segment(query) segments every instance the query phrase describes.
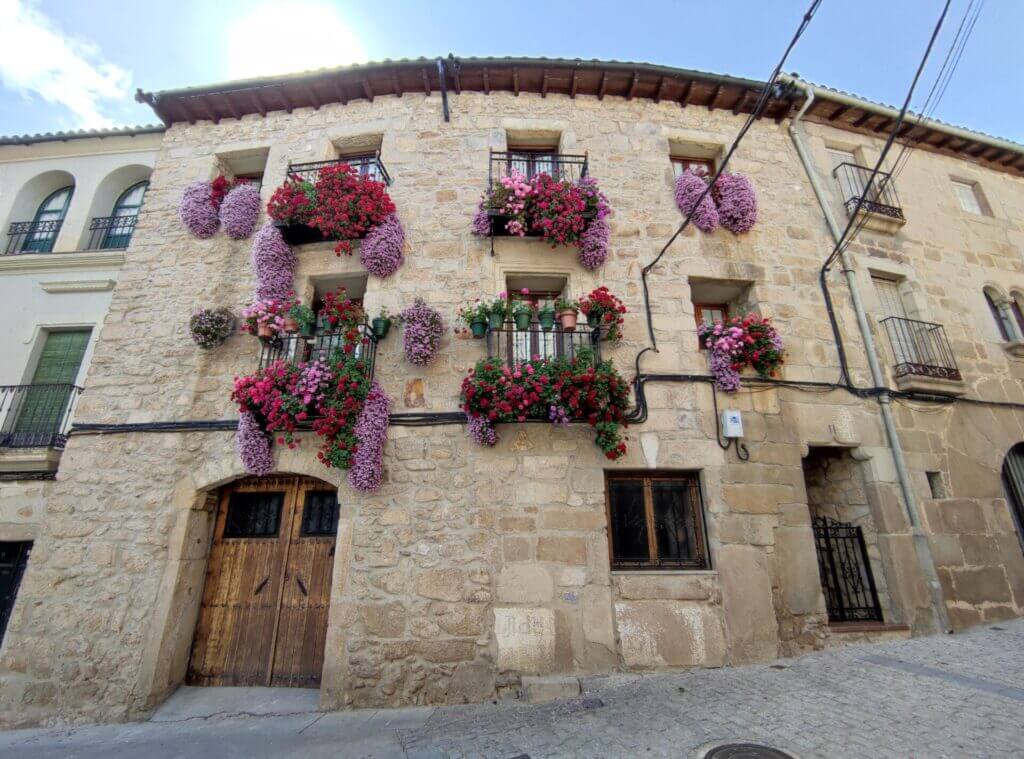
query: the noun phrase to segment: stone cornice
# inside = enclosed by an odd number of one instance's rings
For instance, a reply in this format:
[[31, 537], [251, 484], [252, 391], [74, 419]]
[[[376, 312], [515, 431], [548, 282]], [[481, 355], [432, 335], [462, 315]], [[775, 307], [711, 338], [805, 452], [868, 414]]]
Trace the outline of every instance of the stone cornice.
[[40, 288], [48, 293], [71, 293], [94, 292], [104, 292], [112, 290], [116, 283], [113, 279], [105, 278], [107, 279], [83, 280], [63, 280], [44, 282], [39, 283]]
[[0, 276], [7, 272], [16, 273], [53, 273], [71, 270], [112, 268], [119, 268], [125, 263], [125, 255], [123, 251], [87, 251], [87, 252], [14, 255], [0, 257]]

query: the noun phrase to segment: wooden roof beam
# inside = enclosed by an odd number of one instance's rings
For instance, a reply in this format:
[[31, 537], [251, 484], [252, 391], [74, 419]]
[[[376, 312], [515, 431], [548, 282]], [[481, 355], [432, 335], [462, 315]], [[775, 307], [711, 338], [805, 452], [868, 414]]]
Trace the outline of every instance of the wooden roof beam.
[[689, 80], [685, 85], [679, 99], [680, 108], [685, 108], [688, 104], [693, 84], [693, 80]]
[[634, 71], [629, 89], [626, 98], [628, 100], [632, 100], [635, 96], [639, 83], [639, 73]]
[[451, 67], [454, 86], [456, 95], [461, 93], [460, 64], [454, 60]]
[[733, 115], [737, 115], [745, 105], [748, 99], [749, 94], [749, 90], [744, 89], [735, 102], [732, 109]]
[[395, 97], [401, 98], [403, 93], [402, 92], [397, 75], [397, 72], [393, 71], [392, 74], [392, 82], [394, 90]]
[[194, 110], [190, 106], [191, 100], [188, 98], [183, 98], [180, 102], [183, 110], [190, 125], [194, 125], [199, 120]]
[[367, 99], [373, 103], [375, 94], [371, 84], [367, 77], [361, 77], [361, 85], [364, 93]]
[[542, 98], [546, 98], [549, 82], [549, 72], [545, 67], [542, 74], [542, 81], [540, 93]]
[[603, 100], [607, 90], [607, 84], [608, 74], [606, 70], [602, 74], [601, 82], [599, 87], [598, 96], [599, 100]]
[[954, 139], [951, 135], [944, 135], [938, 142], [934, 143], [928, 143], [934, 148], [939, 149], [943, 148], [948, 144]]
[[909, 134], [917, 126], [914, 124], [904, 123], [900, 128], [897, 134], [897, 138], [902, 138]]
[[663, 93], [666, 77], [662, 75], [659, 79], [658, 84], [652, 100], [656, 103], [660, 103]]
[[339, 101], [343, 105], [347, 105], [348, 99], [344, 91], [344, 89], [339, 79], [334, 79], [332, 82], [335, 93]]
[[572, 75], [569, 94], [572, 99], [575, 99], [577, 93], [578, 87], [578, 70], [574, 68]]
[[267, 112], [265, 105], [261, 99], [257, 90], [252, 90], [251, 93], [254, 101], [261, 116], [265, 117]]
[[431, 86], [427, 70], [424, 66], [421, 70], [423, 84], [424, 88], [424, 93], [428, 98], [431, 94]]
[[319, 110], [319, 109], [323, 103], [317, 95], [311, 85], [305, 85], [303, 88], [310, 99], [313, 106], [314, 110]]
[[718, 98], [722, 90], [722, 85], [720, 84], [715, 86], [715, 88], [707, 105], [707, 108], [710, 112], [715, 106]]
[[850, 106], [846, 105], [841, 105], [833, 111], [827, 118], [829, 122], [834, 122], [838, 119], [848, 111], [850, 110]]
[[865, 111], [851, 124], [855, 128], [860, 128], [864, 126], [875, 114], [869, 111]]
[[892, 119], [888, 118], [884, 118], [872, 128], [875, 133], [880, 133], [892, 124]]
[[281, 98], [285, 105], [286, 112], [290, 114], [294, 109], [294, 105], [288, 96], [286, 91], [284, 87], [277, 87]]
[[519, 71], [518, 67], [513, 67], [513, 82], [514, 94], [518, 97], [520, 93], [520, 86]]
[[1018, 153], [1011, 153], [1008, 158], [1005, 159], [1000, 162], [1002, 166], [1010, 166], [1017, 161], [1023, 156]]
[[491, 93], [489, 77], [489, 72], [488, 67], [484, 66], [482, 70], [482, 79], [483, 83], [484, 91], [486, 95], [490, 95]]
[[239, 112], [229, 94], [224, 94], [219, 97], [235, 120], [240, 120]]

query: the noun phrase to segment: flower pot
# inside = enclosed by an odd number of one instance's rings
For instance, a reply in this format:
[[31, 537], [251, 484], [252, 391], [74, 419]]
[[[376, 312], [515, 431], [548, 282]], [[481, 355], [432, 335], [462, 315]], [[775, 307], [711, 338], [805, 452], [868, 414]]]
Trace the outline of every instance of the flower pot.
[[372, 332], [375, 338], [379, 340], [386, 338], [392, 324], [391, 319], [385, 318], [377, 317], [372, 320], [371, 325]]
[[291, 333], [295, 333], [299, 331], [299, 324], [297, 320], [289, 316], [285, 316], [283, 320], [283, 325], [284, 331]]
[[574, 331], [577, 323], [577, 311], [566, 310], [558, 313], [558, 316], [563, 330], [568, 331]]
[[597, 312], [593, 311], [587, 314], [587, 320], [588, 326], [592, 328], [596, 328], [600, 326], [601, 322], [601, 314]]
[[549, 331], [553, 329], [556, 316], [554, 310], [543, 310], [538, 312], [538, 320], [543, 331]]
[[491, 330], [498, 330], [502, 328], [504, 321], [504, 314], [491, 313], [488, 316], [487, 324]]
[[516, 329], [520, 331], [525, 331], [529, 330], [532, 319], [532, 313], [519, 313], [514, 315], [514, 321]]
[[475, 321], [470, 324], [471, 333], [474, 339], [481, 339], [485, 337], [488, 327], [487, 322], [481, 321]]
[[274, 329], [268, 324], [260, 323], [257, 328], [257, 335], [259, 338], [268, 339], [273, 337], [275, 333]]
[[312, 337], [314, 334], [314, 328], [315, 324], [312, 322], [305, 323], [300, 323], [300, 334], [305, 337]]

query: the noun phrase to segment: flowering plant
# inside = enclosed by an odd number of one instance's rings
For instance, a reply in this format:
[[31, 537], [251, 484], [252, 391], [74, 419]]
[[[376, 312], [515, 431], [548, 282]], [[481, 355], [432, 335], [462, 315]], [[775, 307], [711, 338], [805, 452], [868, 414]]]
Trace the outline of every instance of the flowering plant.
[[370, 229], [360, 247], [360, 261], [371, 274], [383, 278], [395, 273], [404, 261], [405, 233], [396, 213], [391, 213], [379, 224]]
[[372, 492], [378, 490], [383, 478], [383, 451], [386, 443], [390, 411], [390, 400], [375, 381], [370, 384], [370, 388], [354, 429], [358, 445], [351, 459], [351, 466], [348, 476], [348, 482], [354, 489], [364, 492]]
[[316, 316], [311, 307], [307, 305], [303, 304], [299, 300], [295, 300], [289, 309], [288, 316], [299, 324], [301, 328], [309, 328], [316, 322]]
[[[490, 234], [489, 216], [505, 217], [504, 228], [509, 234], [522, 237], [530, 233], [541, 235], [552, 247], [560, 245], [577, 245], [580, 249], [579, 256], [581, 264], [591, 269], [601, 265], [606, 258], [609, 230], [606, 220], [610, 210], [607, 199], [599, 190], [596, 180], [588, 176], [576, 182], [565, 179], [557, 179], [546, 173], [539, 173], [528, 179], [520, 172], [514, 169], [508, 175], [500, 178], [483, 195], [473, 222], [473, 234], [483, 235]], [[588, 229], [596, 224], [595, 234], [587, 235]]]
[[460, 399], [467, 418], [471, 435], [479, 444], [492, 445], [498, 440], [494, 424], [512, 422], [523, 422], [530, 418], [547, 418], [558, 427], [573, 419], [585, 421], [596, 430], [595, 443], [611, 461], [626, 453], [623, 432], [629, 399], [629, 386], [609, 361], [593, 364], [593, 354], [588, 350], [580, 350], [575, 357], [539, 358], [512, 366], [496, 358], [481, 359], [463, 380]]
[[512, 310], [508, 291], [502, 291], [492, 300], [484, 304], [486, 311], [485, 317], [489, 315], [493, 315], [499, 317], [502, 321], [511, 314]]
[[722, 226], [736, 234], [741, 234], [750, 230], [756, 222], [758, 214], [756, 195], [750, 181], [744, 175], [724, 173], [718, 177], [712, 192]]
[[617, 342], [621, 339], [621, 328], [624, 322], [623, 315], [627, 313], [627, 309], [620, 299], [609, 291], [607, 287], [601, 286], [579, 300], [579, 310], [590, 319], [595, 313], [600, 326], [605, 329], [605, 340]]
[[490, 310], [488, 305], [477, 298], [471, 305], [460, 308], [458, 314], [461, 321], [468, 325], [481, 322], [486, 322]]
[[236, 435], [236, 448], [244, 467], [249, 473], [260, 476], [270, 475], [274, 468], [273, 458], [270, 449], [270, 441], [268, 436], [260, 427], [253, 413], [243, 411], [240, 415]]
[[184, 190], [179, 208], [179, 218], [192, 235], [201, 239], [212, 238], [216, 233], [220, 224], [218, 213], [218, 206], [212, 202], [212, 183], [208, 181], [199, 181], [188, 185]]
[[240, 328], [241, 332], [256, 335], [261, 327], [266, 327], [276, 334], [284, 331], [284, 320], [293, 304], [291, 300], [277, 299], [269, 299], [267, 300], [257, 300], [242, 310], [242, 324]]
[[237, 240], [247, 238], [252, 234], [259, 216], [260, 206], [260, 193], [256, 186], [243, 180], [237, 183], [227, 192], [219, 206], [219, 218], [228, 237]]
[[279, 230], [268, 223], [254, 237], [250, 255], [250, 264], [256, 279], [255, 296], [260, 299], [283, 298], [292, 290], [296, 260], [293, 252], [284, 240]]
[[519, 317], [532, 316], [536, 310], [536, 304], [528, 300], [515, 300], [512, 309], [513, 317]]
[[717, 321], [712, 325], [701, 325], [699, 333], [702, 346], [709, 350], [709, 363], [717, 388], [732, 393], [740, 387], [740, 370], [749, 365], [762, 377], [775, 376], [776, 370], [784, 362], [784, 350], [781, 338], [768, 317], [762, 318], [752, 312], [743, 317], [735, 317], [724, 323]]
[[440, 313], [418, 297], [412, 305], [402, 311], [400, 315], [404, 325], [403, 342], [403, 349], [407, 360], [414, 365], [425, 366], [432, 360], [438, 349], [443, 331], [443, 321]]
[[337, 329], [354, 330], [365, 321], [365, 312], [361, 305], [346, 297], [346, 291], [344, 287], [339, 287], [337, 291], [326, 293], [323, 298], [323, 304], [318, 314], [330, 329]]
[[223, 343], [233, 331], [235, 320], [234, 314], [228, 308], [220, 308], [216, 309], [199, 309], [193, 312], [189, 322], [190, 333], [194, 342], [202, 349], [207, 350], [213, 349]]
[[[286, 224], [305, 223], [319, 230], [326, 239], [337, 240], [336, 253], [351, 254], [351, 241], [365, 236], [396, 210], [384, 183], [363, 175], [346, 162], [321, 168], [313, 185], [296, 176], [291, 178], [275, 191], [268, 206], [268, 214], [276, 220]], [[379, 261], [383, 270], [396, 269], [400, 261], [394, 261], [396, 249], [399, 254], [405, 238], [398, 240], [398, 232], [392, 226], [385, 239], [372, 243], [376, 247], [384, 246], [387, 251], [386, 260]]]
[[711, 191], [704, 194], [708, 187], [708, 179], [704, 172], [687, 169], [680, 173], [676, 180], [675, 197], [678, 208], [685, 215], [692, 213], [691, 220], [698, 230], [708, 233], [715, 231], [720, 223], [718, 210], [714, 203]]
[[575, 313], [579, 311], [579, 302], [573, 299], [569, 299], [559, 296], [561, 297], [556, 298], [554, 305], [555, 310], [559, 313], [567, 311], [570, 311]]

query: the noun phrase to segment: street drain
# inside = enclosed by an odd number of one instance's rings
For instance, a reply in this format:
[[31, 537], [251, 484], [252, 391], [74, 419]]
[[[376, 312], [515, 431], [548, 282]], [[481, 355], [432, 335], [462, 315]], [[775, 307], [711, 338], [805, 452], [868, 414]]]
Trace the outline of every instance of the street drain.
[[731, 743], [717, 746], [706, 753], [704, 759], [794, 759], [791, 755], [771, 747], [752, 743]]

